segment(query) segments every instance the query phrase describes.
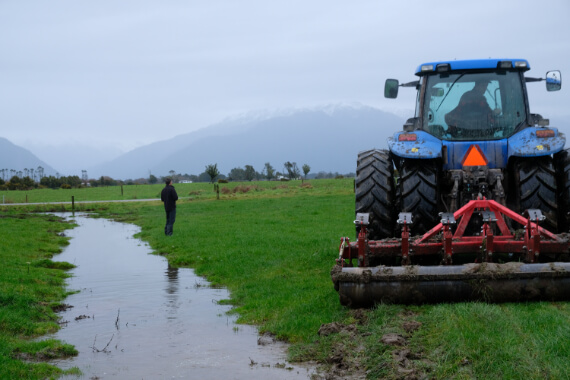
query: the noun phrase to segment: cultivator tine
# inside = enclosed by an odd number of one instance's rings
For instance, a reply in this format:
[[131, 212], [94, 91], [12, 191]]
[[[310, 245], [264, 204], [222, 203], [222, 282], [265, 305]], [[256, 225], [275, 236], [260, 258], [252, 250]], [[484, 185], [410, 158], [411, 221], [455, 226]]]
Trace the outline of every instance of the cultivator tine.
[[355, 222], [354, 220], [355, 225], [360, 226], [360, 231], [358, 235], [358, 266], [360, 267], [364, 266], [368, 266], [366, 240], [367, 242], [367, 227], [369, 224], [369, 213], [357, 213]]
[[410, 238], [409, 225], [413, 224], [412, 218], [412, 214], [408, 212], [401, 212], [398, 218], [397, 223], [402, 226], [401, 239], [402, 239], [401, 243], [402, 251], [402, 265], [409, 265], [410, 263], [409, 252], [410, 254], [409, 239]]
[[525, 228], [526, 231], [525, 236], [525, 240], [527, 252], [527, 261], [533, 263], [540, 254], [541, 236], [540, 236], [538, 223], [546, 219], [546, 218], [539, 209], [527, 209], [523, 215], [528, 218], [528, 222]]
[[451, 225], [456, 224], [455, 216], [451, 213], [439, 213], [441, 220], [443, 239], [443, 255], [442, 264], [448, 265], [452, 265], [452, 258], [453, 252], [452, 241], [453, 235], [451, 231]]
[[483, 223], [482, 231], [483, 239], [483, 243], [481, 247], [483, 252], [483, 261], [488, 262], [492, 262], [493, 251], [494, 247], [493, 223], [497, 222], [497, 218], [494, 212], [490, 211], [481, 211], [481, 215]]

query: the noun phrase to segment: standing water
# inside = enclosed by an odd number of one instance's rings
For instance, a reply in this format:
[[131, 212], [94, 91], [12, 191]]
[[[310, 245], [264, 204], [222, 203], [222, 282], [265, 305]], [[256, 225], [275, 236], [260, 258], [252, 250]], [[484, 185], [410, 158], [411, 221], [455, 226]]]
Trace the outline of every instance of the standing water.
[[79, 352], [76, 357], [52, 362], [61, 368], [79, 367], [85, 379], [176, 379], [308, 379], [315, 370], [286, 363], [286, 345], [259, 337], [256, 327], [235, 324], [236, 317], [227, 315], [231, 307], [219, 304], [220, 300], [229, 299], [228, 290], [211, 288], [204, 279], [195, 275], [191, 269], [169, 267], [165, 258], [151, 254], [151, 249], [143, 242], [132, 237], [140, 230], [138, 226], [75, 215], [74, 220], [80, 226], [66, 233], [72, 238], [71, 243], [56, 259], [77, 265], [68, 281], [68, 289], [80, 291], [66, 298], [65, 303], [73, 306], [60, 314], [62, 321], [66, 321], [53, 337], [74, 345]]

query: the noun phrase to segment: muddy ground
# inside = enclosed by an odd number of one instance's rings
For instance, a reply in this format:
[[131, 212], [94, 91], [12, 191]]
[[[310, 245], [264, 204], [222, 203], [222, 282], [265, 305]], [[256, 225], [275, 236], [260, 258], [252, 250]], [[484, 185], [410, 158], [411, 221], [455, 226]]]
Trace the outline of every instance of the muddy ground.
[[368, 374], [382, 372], [382, 378], [408, 380], [425, 379], [429, 378], [429, 369], [432, 365], [417, 348], [412, 348], [409, 343], [414, 333], [420, 329], [423, 324], [415, 320], [416, 313], [407, 311], [398, 316], [402, 322], [399, 330], [403, 333], [389, 333], [383, 334], [375, 345], [390, 353], [389, 358], [381, 364], [381, 368], [369, 368], [368, 358], [370, 353], [366, 353], [366, 344], [370, 344], [371, 329], [367, 326], [369, 322], [368, 316], [370, 311], [366, 309], [356, 309], [350, 312], [355, 322], [350, 324], [344, 324], [337, 322], [322, 325], [319, 330], [319, 336], [325, 337], [336, 335], [335, 339], [325, 363], [322, 364], [320, 373], [312, 376], [312, 380], [345, 380], [366, 379]]

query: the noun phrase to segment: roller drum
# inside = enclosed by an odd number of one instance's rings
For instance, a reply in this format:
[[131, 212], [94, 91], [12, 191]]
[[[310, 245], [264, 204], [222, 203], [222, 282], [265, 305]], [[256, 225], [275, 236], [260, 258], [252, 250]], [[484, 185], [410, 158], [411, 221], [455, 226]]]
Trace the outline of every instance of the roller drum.
[[472, 301], [497, 302], [546, 301], [561, 301], [570, 300], [570, 263], [554, 262], [556, 263], [534, 264], [513, 263], [501, 264], [488, 263], [478, 264], [468, 264], [460, 266], [420, 266], [390, 267], [382, 266], [371, 268], [344, 268], [333, 272], [333, 280], [338, 290], [341, 304], [355, 308], [362, 307], [369, 307], [376, 303], [416, 304]]

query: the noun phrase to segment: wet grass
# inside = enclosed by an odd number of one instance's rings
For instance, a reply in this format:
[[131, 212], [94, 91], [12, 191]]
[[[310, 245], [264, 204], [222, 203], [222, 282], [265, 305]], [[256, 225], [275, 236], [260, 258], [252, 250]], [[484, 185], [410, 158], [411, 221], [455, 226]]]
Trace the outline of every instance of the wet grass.
[[[54, 310], [60, 308], [65, 297], [64, 281], [67, 275], [64, 270], [73, 267], [69, 264], [55, 263], [51, 260], [52, 256], [61, 251], [61, 247], [68, 244], [68, 239], [60, 235], [65, 229], [71, 227], [53, 216], [25, 214], [14, 211], [0, 213], [0, 230], [2, 234], [0, 241], [0, 315], [0, 379], [17, 379], [55, 378], [65, 372], [58, 368], [42, 362], [48, 359], [59, 358], [78, 354], [72, 346], [56, 340], [36, 341], [32, 339], [56, 331], [59, 327]], [[77, 373], [76, 369], [65, 373]]]
[[[240, 321], [259, 325], [261, 329], [293, 343], [289, 354], [293, 360], [317, 360], [340, 374], [355, 371], [372, 379], [381, 378], [395, 379], [416, 377], [469, 379], [473, 378], [570, 379], [570, 303], [536, 303], [491, 305], [479, 303], [416, 306], [382, 305], [370, 310], [354, 311], [341, 307], [331, 282], [329, 272], [338, 254], [339, 237], [344, 236], [354, 237], [354, 197], [351, 180], [326, 181], [309, 181], [310, 187], [297, 182], [286, 183], [286, 188], [266, 188], [244, 192], [237, 187], [216, 199], [212, 189], [180, 201], [173, 236], [164, 236], [164, 210], [160, 202], [96, 205], [91, 207], [105, 216], [138, 224], [143, 228], [139, 237], [148, 242], [156, 253], [167, 257], [171, 265], [192, 267], [215, 284], [227, 286]], [[336, 322], [344, 328], [329, 335], [318, 335], [320, 325]], [[384, 341], [385, 334], [395, 334], [399, 339], [397, 344]]]
[[417, 335], [416, 340], [418, 344], [425, 345], [426, 352], [433, 352], [430, 359], [434, 361], [434, 374], [439, 378], [446, 378], [460, 374], [477, 377], [498, 378], [570, 379], [570, 308], [568, 303], [538, 303], [493, 305], [478, 303], [471, 304], [443, 305], [425, 307], [420, 318], [425, 326]]

